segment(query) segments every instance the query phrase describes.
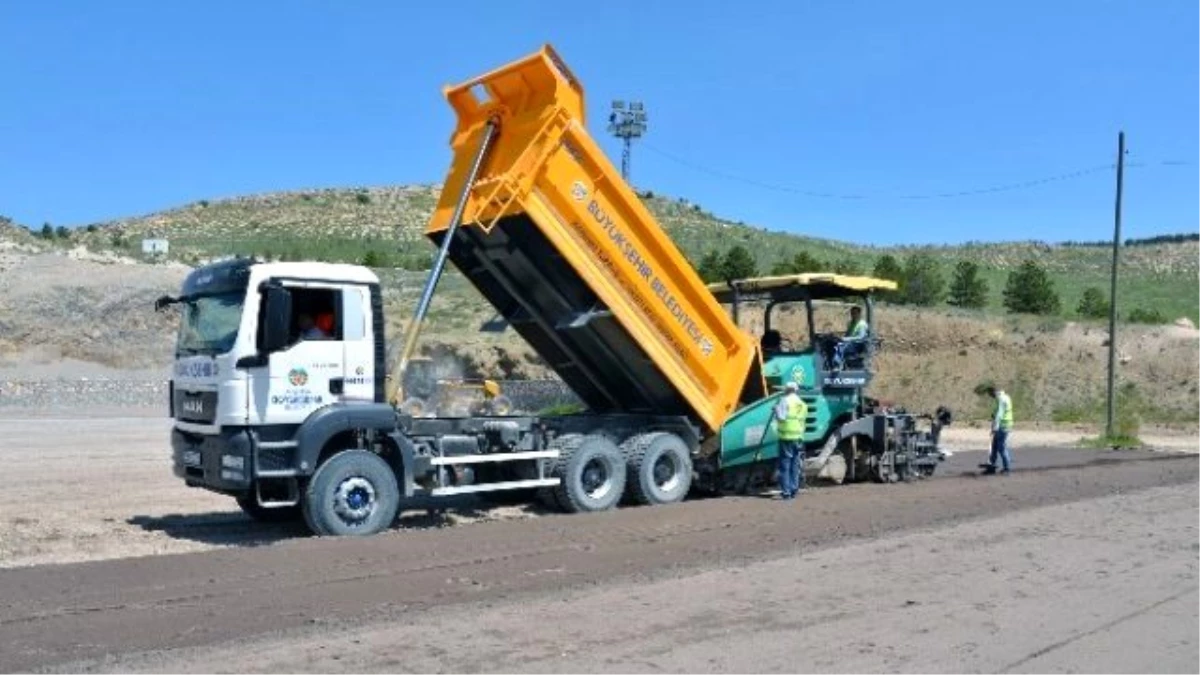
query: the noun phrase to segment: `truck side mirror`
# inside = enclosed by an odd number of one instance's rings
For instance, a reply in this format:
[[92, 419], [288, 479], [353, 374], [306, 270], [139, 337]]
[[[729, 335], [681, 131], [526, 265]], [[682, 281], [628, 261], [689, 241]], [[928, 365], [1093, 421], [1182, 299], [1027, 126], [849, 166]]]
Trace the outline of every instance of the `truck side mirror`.
[[289, 339], [289, 330], [292, 311], [292, 300], [290, 292], [281, 286], [270, 284], [264, 288], [264, 307], [261, 345], [260, 352], [264, 354], [268, 354], [278, 351], [287, 346]]

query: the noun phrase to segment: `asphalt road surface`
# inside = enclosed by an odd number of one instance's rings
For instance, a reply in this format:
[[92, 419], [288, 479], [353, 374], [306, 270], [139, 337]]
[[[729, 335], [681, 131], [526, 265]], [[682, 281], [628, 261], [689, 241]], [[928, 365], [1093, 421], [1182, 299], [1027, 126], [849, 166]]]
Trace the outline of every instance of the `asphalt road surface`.
[[[815, 671], [1197, 670], [1197, 458], [1193, 455], [1045, 450], [1022, 452], [1014, 476], [984, 478], [972, 473], [981, 453], [958, 453], [934, 480], [893, 486], [858, 485], [816, 490], [791, 504], [755, 497], [699, 500], [669, 507], [626, 509], [600, 514], [519, 518], [452, 528], [400, 529], [367, 539], [333, 540], [284, 533], [211, 550], [0, 570], [0, 670], [297, 671]], [[135, 505], [137, 486], [131, 486], [117, 509]], [[189, 537], [185, 526], [170, 536]]]

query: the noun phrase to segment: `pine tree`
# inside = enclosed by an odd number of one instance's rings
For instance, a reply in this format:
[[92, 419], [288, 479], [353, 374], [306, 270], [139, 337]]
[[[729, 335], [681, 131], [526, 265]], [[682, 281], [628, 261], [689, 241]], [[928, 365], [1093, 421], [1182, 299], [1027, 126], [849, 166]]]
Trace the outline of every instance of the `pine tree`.
[[710, 283], [723, 280], [722, 260], [719, 251], [713, 250], [703, 256], [697, 268], [697, 272], [705, 282]]
[[775, 264], [772, 268], [772, 274], [778, 275], [799, 274], [822, 271], [823, 263], [811, 255], [806, 250], [794, 255], [791, 260], [786, 260]]
[[[878, 259], [875, 264], [872, 271], [872, 275], [876, 278], [887, 280], [899, 283], [903, 275], [903, 271], [895, 257], [889, 254], [885, 254]], [[881, 291], [877, 294], [880, 299], [895, 302], [902, 302], [902, 299], [897, 291]]]
[[747, 249], [740, 245], [736, 245], [727, 251], [721, 264], [723, 279], [743, 279], [757, 276], [757, 267], [756, 262]]
[[898, 282], [900, 281], [903, 274], [902, 268], [894, 256], [889, 254], [885, 254], [878, 259], [873, 269], [873, 276], [877, 278]]
[[978, 276], [978, 265], [969, 261], [961, 261], [956, 265], [949, 292], [948, 304], [959, 307], [979, 309], [987, 306], [988, 286], [986, 281]]
[[945, 292], [945, 282], [936, 259], [933, 255], [926, 253], [918, 253], [910, 256], [906, 260], [900, 282], [900, 293], [903, 303], [924, 306], [932, 306], [941, 302]]
[[1005, 307], [1012, 313], [1023, 313], [1044, 315], [1057, 314], [1060, 310], [1060, 299], [1046, 271], [1033, 260], [1029, 258], [1018, 269], [1010, 272], [1003, 294]]

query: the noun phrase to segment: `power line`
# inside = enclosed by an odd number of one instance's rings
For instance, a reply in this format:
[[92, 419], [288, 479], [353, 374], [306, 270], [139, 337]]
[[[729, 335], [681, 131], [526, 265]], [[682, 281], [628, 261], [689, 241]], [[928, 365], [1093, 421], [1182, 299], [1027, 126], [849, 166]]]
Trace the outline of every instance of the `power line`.
[[[726, 173], [674, 155], [644, 141], [643, 146], [657, 154], [686, 167], [721, 178], [735, 181], [772, 191], [784, 192], [818, 198], [849, 200], [884, 199], [911, 200], [924, 200], [961, 197], [1026, 189], [1050, 183], [1069, 180], [1097, 173], [1115, 170], [1116, 166], [1112, 163], [1080, 169], [1051, 176], [989, 187], [939, 193], [896, 195], [877, 195], [812, 191], [785, 185], [775, 184]], [[1190, 162], [1173, 160], [1144, 163], [1126, 163], [1125, 168], [1153, 166], [1188, 166]]]

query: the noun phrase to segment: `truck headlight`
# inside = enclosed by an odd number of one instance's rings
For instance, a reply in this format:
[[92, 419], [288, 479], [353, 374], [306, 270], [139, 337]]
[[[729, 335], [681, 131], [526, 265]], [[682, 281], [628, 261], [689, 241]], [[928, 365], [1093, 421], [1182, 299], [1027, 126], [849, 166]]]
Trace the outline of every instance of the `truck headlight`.
[[231, 455], [222, 455], [221, 464], [223, 468], [235, 469], [239, 471], [244, 470], [244, 457]]

